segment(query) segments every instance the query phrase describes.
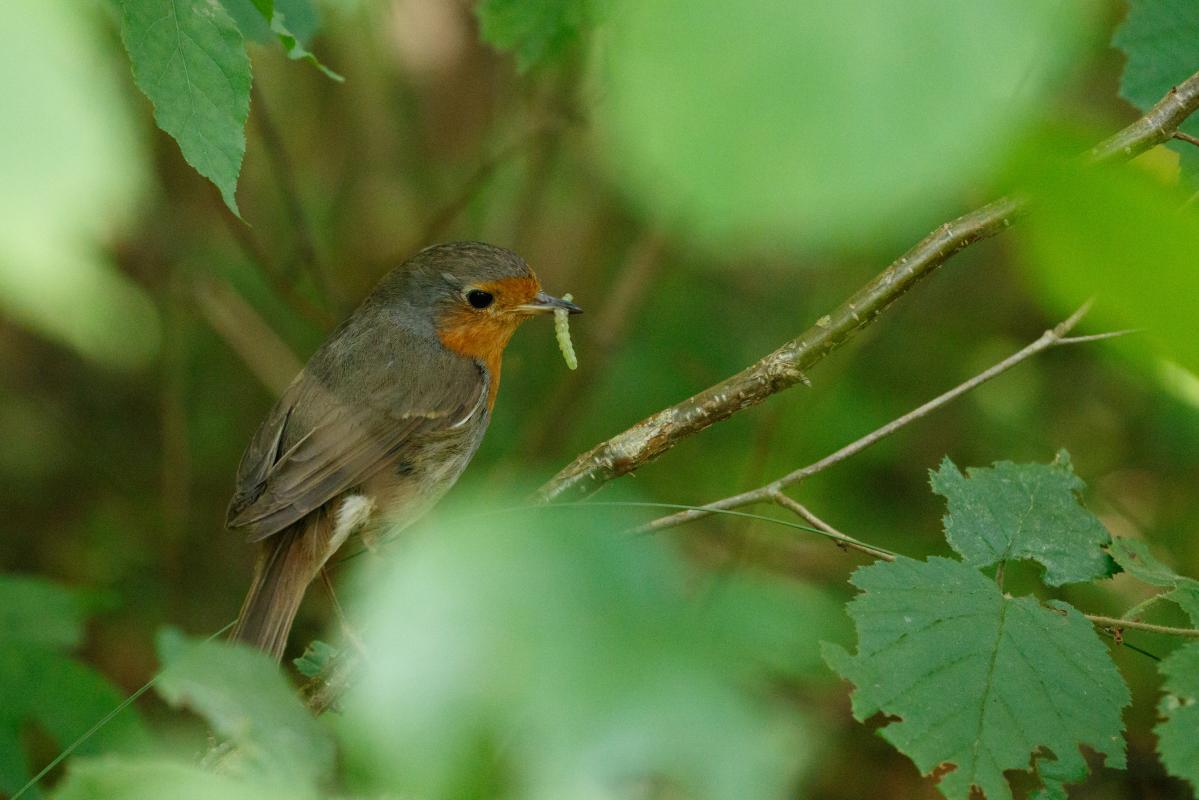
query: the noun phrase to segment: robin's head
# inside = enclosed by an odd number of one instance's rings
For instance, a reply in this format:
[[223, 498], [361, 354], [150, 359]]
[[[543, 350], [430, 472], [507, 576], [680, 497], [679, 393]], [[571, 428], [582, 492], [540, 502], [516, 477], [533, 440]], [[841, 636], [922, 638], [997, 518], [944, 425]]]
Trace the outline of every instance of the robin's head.
[[383, 282], [380, 289], [388, 300], [401, 300], [425, 317], [444, 346], [458, 354], [498, 364], [499, 356], [518, 326], [532, 316], [550, 314], [558, 308], [573, 314], [582, 312], [577, 306], [542, 292], [538, 278], [521, 258], [509, 250], [477, 242], [456, 242], [428, 247], [420, 252]]

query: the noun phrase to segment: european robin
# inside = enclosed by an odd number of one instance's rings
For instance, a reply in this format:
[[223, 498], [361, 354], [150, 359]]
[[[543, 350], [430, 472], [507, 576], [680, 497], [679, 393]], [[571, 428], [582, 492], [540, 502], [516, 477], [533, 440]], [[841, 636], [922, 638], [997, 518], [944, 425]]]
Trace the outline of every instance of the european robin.
[[232, 637], [255, 645], [280, 660], [304, 592], [330, 558], [353, 534], [369, 537], [407, 527], [432, 508], [453, 485], [478, 449], [490, 420], [500, 381], [502, 353], [517, 327], [528, 318], [562, 309], [579, 314], [578, 306], [543, 293], [536, 275], [519, 256], [503, 248], [465, 241], [429, 247], [386, 275], [356, 310], [321, 345], [260, 425], [241, 459], [227, 518], [229, 528], [244, 530], [261, 548], [253, 579]]

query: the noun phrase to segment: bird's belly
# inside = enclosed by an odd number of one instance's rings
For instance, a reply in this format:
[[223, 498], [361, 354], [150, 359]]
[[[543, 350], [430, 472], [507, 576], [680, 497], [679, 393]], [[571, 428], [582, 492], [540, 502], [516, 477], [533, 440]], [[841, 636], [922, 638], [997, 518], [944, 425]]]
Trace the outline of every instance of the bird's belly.
[[435, 506], [458, 479], [476, 452], [486, 427], [485, 411], [479, 419], [469, 422], [461, 428], [440, 433], [409, 444], [391, 464], [364, 482], [358, 493], [370, 499], [372, 507], [369, 517], [359, 529], [365, 543], [369, 546], [395, 535], [416, 521]]

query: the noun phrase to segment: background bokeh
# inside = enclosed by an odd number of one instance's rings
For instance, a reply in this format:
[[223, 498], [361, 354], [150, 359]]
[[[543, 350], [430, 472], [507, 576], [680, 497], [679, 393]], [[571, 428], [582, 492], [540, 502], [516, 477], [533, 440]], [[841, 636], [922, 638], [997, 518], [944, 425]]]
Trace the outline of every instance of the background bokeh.
[[[779, 240], [780, 214], [807, 198], [805, 187], [781, 183], [770, 212], [741, 225], [728, 214], [754, 215], [740, 196], [772, 178], [738, 162], [698, 190], [694, 207], [730, 223], [713, 229], [695, 222], [694, 208], [655, 204], [651, 188], [671, 184], [693, 154], [658, 163], [653, 140], [637, 151], [642, 122], [670, 130], [698, 121], [643, 95], [623, 106], [659, 116], [626, 120], [603, 104], [685, 68], [638, 39], [566, 44], [558, 58], [526, 69], [485, 43], [467, 2], [322, 2], [314, 50], [347, 80], [341, 85], [270, 45], [251, 45], [254, 85], [236, 219], [160, 130], [130, 78], [116, 17], [106, 4], [0, 3], [0, 28], [19, 32], [0, 56], [0, 113], [29, 122], [1, 132], [0, 293], [0, 570], [46, 576], [96, 595], [99, 610], [88, 630], [82, 658], [129, 692], [155, 671], [154, 632], [166, 623], [202, 635], [233, 619], [249, 579], [252, 549], [222, 527], [237, 459], [275, 394], [331, 328], [386, 271], [419, 248], [441, 240], [478, 239], [513, 248], [527, 258], [551, 293], [571, 292], [588, 313], [572, 321], [580, 371], [566, 371], [547, 323], [522, 328], [508, 352], [494, 422], [477, 458], [442, 508], [493, 503], [531, 489], [587, 447], [737, 371], [814, 323], [937, 223], [982, 203], [1007, 180], [1001, 162], [1041, 115], [1070, 116], [1085, 133], [1114, 131], [1140, 113], [1117, 96], [1123, 57], [1105, 44], [1124, 11], [1116, 2], [1090, 8], [1091, 30], [1076, 31], [1018, 125], [971, 119], [990, 161], [974, 165], [956, 146], [939, 170], [887, 180], [932, 182], [944, 190], [931, 200], [870, 203], [869, 176], [885, 168], [890, 108], [844, 146], [863, 159], [839, 190], [801, 210], [819, 231]], [[1199, 412], [1195, 378], [1135, 345], [1100, 343], [1046, 353], [875, 447], [803, 484], [798, 497], [841, 530], [911, 556], [943, 552], [943, 501], [928, 490], [928, 472], [947, 455], [960, 465], [1049, 460], [1063, 446], [1090, 487], [1085, 500], [1115, 534], [1143, 538], [1183, 573], [1199, 574]], [[1069, 258], [1078, 242], [1036, 240], [1001, 237], [969, 248], [813, 371], [811, 380], [704, 432], [609, 488], [602, 497], [697, 504], [740, 491], [815, 460], [959, 382], [1032, 340], [1085, 297], [1071, 281], [1040, 278], [1038, 258]], [[797, 693], [822, 746], [807, 775], [811, 797], [938, 796], [910, 762], [850, 717], [846, 685], [826, 673]], [[800, 579], [843, 601], [861, 557], [753, 520], [710, 518], [661, 535], [690, 560], [714, 570], [762, 569]], [[1076, 797], [1188, 797], [1155, 761], [1151, 734], [1157, 679], [1151, 660], [1116, 649], [1133, 694], [1129, 771], [1101, 770]], [[774, 143], [747, 135], [741, 111], [713, 104], [699, 121], [717, 146], [770, 148]], [[1123, 578], [1059, 594], [1100, 613], [1119, 613], [1144, 591]], [[1129, 167], [1140, 181], [1175, 183], [1178, 156], [1158, 148]], [[313, 592], [299, 618], [296, 643], [320, 636], [331, 614], [324, 593]], [[732, 90], [769, 97], [772, 75], [739, 73]], [[696, 35], [712, 74], [739, 61]], [[861, 204], [862, 225], [827, 211], [828, 203]], [[850, 625], [830, 603], [828, 624], [848, 640]], [[1170, 640], [1129, 635], [1146, 649], [1164, 654]], [[49, 758], [58, 748], [33, 731], [32, 751]], [[1101, 304], [1085, 333], [1119, 317]], [[167, 712], [148, 699], [141, 709], [151, 720]], [[647, 55], [642, 61], [620, 61], [621, 46]], [[1171, 332], [1194, 325], [1178, 311]], [[61, 131], [86, 132], [83, 148]]]

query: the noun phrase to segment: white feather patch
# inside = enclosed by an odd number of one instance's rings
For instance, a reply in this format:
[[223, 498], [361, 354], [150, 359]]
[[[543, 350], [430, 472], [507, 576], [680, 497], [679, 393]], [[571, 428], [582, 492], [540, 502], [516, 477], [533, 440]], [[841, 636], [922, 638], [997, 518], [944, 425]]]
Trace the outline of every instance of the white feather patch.
[[355, 494], [345, 496], [338, 507], [335, 518], [334, 528], [329, 544], [327, 559], [332, 556], [345, 542], [349, 536], [368, 522], [375, 509], [375, 500], [367, 495]]

